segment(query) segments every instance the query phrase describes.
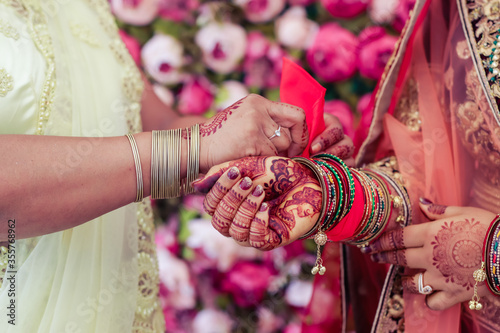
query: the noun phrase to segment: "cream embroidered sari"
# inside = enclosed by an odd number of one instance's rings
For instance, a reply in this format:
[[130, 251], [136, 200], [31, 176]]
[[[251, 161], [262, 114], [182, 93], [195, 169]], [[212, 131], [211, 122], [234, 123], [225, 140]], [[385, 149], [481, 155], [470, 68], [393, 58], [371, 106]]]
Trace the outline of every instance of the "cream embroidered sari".
[[[119, 37], [106, 0], [0, 0], [0, 134], [18, 134], [98, 137], [117, 136], [141, 130], [139, 113], [142, 84], [140, 75]], [[154, 229], [149, 199], [139, 204], [131, 204], [111, 212], [75, 228], [31, 239], [18, 240], [15, 244], [15, 267], [7, 266], [5, 248], [0, 268], [5, 279], [15, 272], [15, 297], [9, 296], [10, 283], [3, 283], [0, 293], [0, 332], [164, 332], [164, 323], [158, 298], [158, 278], [154, 236]], [[77, 147], [74, 152], [68, 152], [67, 164], [53, 165], [54, 171], [62, 172], [84, 158], [87, 147]], [[15, 326], [8, 323], [7, 307], [15, 299]]]

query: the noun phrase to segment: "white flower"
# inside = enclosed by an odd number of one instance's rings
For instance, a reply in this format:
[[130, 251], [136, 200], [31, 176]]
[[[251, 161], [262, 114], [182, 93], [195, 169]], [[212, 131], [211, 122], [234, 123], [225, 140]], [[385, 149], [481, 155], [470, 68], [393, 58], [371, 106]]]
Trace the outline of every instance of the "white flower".
[[216, 108], [218, 111], [223, 110], [249, 94], [249, 92], [247, 88], [244, 84], [239, 81], [232, 80], [228, 80], [223, 82], [219, 88], [215, 100], [216, 104]]
[[142, 49], [141, 54], [142, 59], [146, 72], [152, 76], [157, 82], [164, 84], [177, 84], [182, 80], [184, 76], [180, 71], [180, 68], [184, 65], [183, 50], [183, 45], [176, 39], [170, 35], [157, 34], [146, 43]]
[[400, 0], [372, 0], [369, 6], [368, 11], [370, 17], [373, 22], [377, 24], [391, 23], [395, 17], [395, 11], [398, 4]]
[[244, 28], [239, 25], [227, 22], [223, 23], [212, 22], [206, 25], [197, 32], [195, 39], [196, 43], [202, 49], [204, 63], [211, 69], [218, 73], [227, 74], [235, 69], [245, 53], [246, 45], [246, 34]]
[[307, 19], [307, 14], [304, 7], [294, 6], [289, 9], [281, 16], [276, 20], [275, 27], [275, 32], [277, 39], [282, 45], [298, 49], [306, 49], [311, 45], [319, 29], [319, 25], [314, 21]]
[[158, 0], [141, 0], [137, 1], [117, 0], [110, 0], [110, 4], [112, 11], [118, 18], [124, 22], [135, 25], [139, 25], [139, 26], [148, 24], [153, 21], [156, 16], [158, 12]]
[[230, 333], [233, 325], [233, 322], [229, 316], [224, 312], [213, 309], [204, 309], [197, 314], [193, 321], [192, 325], [193, 333]]
[[173, 92], [167, 88], [163, 86], [158, 84], [154, 84], [153, 86], [153, 90], [157, 97], [166, 105], [172, 107], [175, 101], [175, 98]]
[[295, 307], [305, 307], [308, 305], [313, 293], [313, 283], [310, 281], [292, 280], [287, 289], [285, 294], [285, 298], [287, 303]]
[[243, 259], [251, 260], [262, 256], [262, 252], [254, 248], [248, 247], [243, 247], [237, 244], [233, 239], [224, 237], [213, 228], [209, 220], [199, 219], [194, 219], [189, 222], [189, 227], [190, 235], [186, 241], [186, 245], [193, 249], [201, 249], [208, 258], [213, 259], [217, 261], [217, 267], [219, 271], [224, 272], [228, 271], [236, 261]]

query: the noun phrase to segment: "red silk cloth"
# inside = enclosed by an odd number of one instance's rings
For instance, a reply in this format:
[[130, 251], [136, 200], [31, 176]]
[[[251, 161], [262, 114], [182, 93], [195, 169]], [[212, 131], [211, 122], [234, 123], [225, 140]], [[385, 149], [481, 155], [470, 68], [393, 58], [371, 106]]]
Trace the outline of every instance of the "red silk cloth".
[[325, 125], [323, 116], [324, 104], [324, 98], [326, 89], [319, 84], [313, 77], [297, 64], [288, 59], [283, 58], [283, 66], [280, 87], [280, 96], [281, 102], [300, 107], [305, 111], [307, 125], [309, 130], [309, 141], [307, 146], [301, 156], [305, 157], [309, 157], [311, 142], [315, 138], [325, 130]]

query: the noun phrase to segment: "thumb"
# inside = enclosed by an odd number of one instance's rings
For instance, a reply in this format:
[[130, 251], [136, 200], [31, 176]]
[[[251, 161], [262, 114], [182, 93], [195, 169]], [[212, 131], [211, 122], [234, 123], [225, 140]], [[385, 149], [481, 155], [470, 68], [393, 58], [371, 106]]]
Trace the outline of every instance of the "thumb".
[[452, 206], [448, 206], [435, 203], [428, 199], [423, 197], [422, 196], [419, 200], [420, 207], [422, 211], [429, 219], [434, 220], [438, 219], [447, 218], [463, 214], [463, 207]]
[[427, 296], [425, 301], [428, 308], [435, 311], [442, 311], [447, 309], [457, 303], [458, 300], [452, 295], [444, 291], [439, 291]]
[[306, 147], [309, 139], [309, 134], [304, 110], [298, 107], [289, 104], [273, 102], [273, 103], [269, 105], [268, 111], [270, 116], [277, 124], [290, 130], [291, 142], [289, 149], [289, 156], [299, 155]]
[[207, 194], [215, 184], [222, 174], [227, 170], [229, 166], [229, 162], [224, 163], [211, 167], [207, 174], [202, 177], [195, 180], [191, 184], [196, 191]]

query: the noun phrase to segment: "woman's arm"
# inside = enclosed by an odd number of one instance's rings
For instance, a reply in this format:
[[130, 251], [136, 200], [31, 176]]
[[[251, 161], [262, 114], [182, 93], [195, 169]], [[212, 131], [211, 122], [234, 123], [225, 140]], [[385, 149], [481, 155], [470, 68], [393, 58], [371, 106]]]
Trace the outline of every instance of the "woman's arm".
[[[25, 238], [54, 232], [73, 227], [134, 201], [136, 193], [136, 176], [132, 151], [128, 140], [125, 136], [105, 138], [64, 137], [21, 135], [1, 135], [0, 168], [0, 222], [0, 240], [7, 240], [7, 219], [16, 219], [16, 238]], [[146, 132], [135, 135], [142, 163], [145, 196], [149, 195], [150, 187], [150, 168], [151, 134]], [[185, 171], [185, 155], [181, 169]]]

